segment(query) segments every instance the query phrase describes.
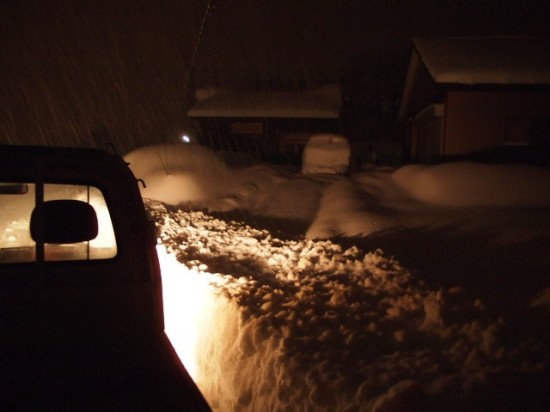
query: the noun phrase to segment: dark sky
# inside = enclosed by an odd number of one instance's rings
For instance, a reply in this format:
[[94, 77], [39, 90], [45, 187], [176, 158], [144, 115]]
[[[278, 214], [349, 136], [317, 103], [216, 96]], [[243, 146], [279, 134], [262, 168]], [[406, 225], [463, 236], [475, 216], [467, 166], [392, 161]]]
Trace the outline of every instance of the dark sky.
[[[208, 0], [0, 0], [0, 105], [0, 142], [93, 145], [93, 139], [113, 140], [124, 150], [154, 141], [169, 139], [186, 126], [185, 112], [188, 104], [185, 94], [187, 74]], [[404, 77], [412, 36], [550, 34], [547, 1], [479, 0], [475, 1], [423, 0], [212, 0], [214, 8], [205, 27], [190, 86], [210, 84], [230, 88], [254, 88], [314, 86], [331, 81], [338, 81], [365, 67], [381, 66], [383, 72], [390, 68], [398, 79]]]

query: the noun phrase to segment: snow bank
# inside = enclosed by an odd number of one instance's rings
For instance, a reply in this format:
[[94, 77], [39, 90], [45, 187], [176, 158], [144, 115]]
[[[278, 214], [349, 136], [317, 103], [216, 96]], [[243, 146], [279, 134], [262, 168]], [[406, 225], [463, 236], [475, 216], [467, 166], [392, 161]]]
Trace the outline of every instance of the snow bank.
[[233, 185], [233, 179], [231, 171], [221, 160], [217, 158], [214, 152], [202, 146], [189, 144], [166, 144], [149, 146], [137, 149], [123, 156], [136, 178], [144, 181], [146, 187], [141, 187], [142, 197], [154, 199], [174, 205], [191, 202], [195, 202], [217, 197], [229, 186]]
[[398, 225], [397, 213], [379, 205], [376, 196], [359, 185], [351, 181], [344, 180], [329, 186], [324, 193], [315, 219], [306, 232], [306, 237], [310, 239], [329, 239], [341, 236], [352, 237], [368, 235], [393, 225]]
[[416, 204], [409, 196], [392, 181], [391, 171], [383, 170], [361, 174], [349, 179], [345, 179], [332, 183], [323, 193], [315, 219], [306, 232], [306, 237], [310, 239], [329, 239], [338, 236], [351, 237], [366, 236], [391, 227], [399, 227], [405, 220], [413, 218], [407, 211], [415, 208]]
[[323, 182], [304, 178], [299, 175], [290, 175], [267, 165], [258, 165], [234, 170], [233, 174], [237, 183], [231, 187], [227, 187], [223, 195], [200, 204], [204, 210], [223, 212], [233, 210], [244, 210], [258, 216], [281, 218], [309, 221], [316, 211], [325, 185]]
[[421, 165], [407, 165], [396, 170], [392, 176], [393, 181], [405, 192], [413, 198], [431, 205], [449, 207], [533, 207], [550, 206], [550, 170], [539, 167], [523, 165], [497, 165], [460, 162], [429, 166]]
[[[327, 165], [336, 167], [333, 172], [347, 165], [349, 152], [345, 150], [347, 144], [328, 135], [318, 135], [319, 139], [313, 140], [308, 162], [303, 168], [310, 174], [289, 174], [267, 164], [241, 168], [231, 168], [219, 159], [213, 151], [198, 145], [156, 145], [135, 150], [124, 157], [136, 177], [145, 181], [146, 187], [141, 189], [143, 197], [158, 200], [173, 205], [190, 204], [196, 209], [216, 211], [244, 210], [259, 216], [295, 219], [311, 222], [316, 218], [307, 237], [329, 238], [334, 235], [356, 236], [369, 234], [382, 227], [378, 222], [390, 223], [393, 218], [398, 223], [414, 217], [410, 212], [429, 212], [429, 208], [518, 207], [550, 207], [550, 170], [533, 166], [511, 165], [494, 165], [460, 162], [429, 166], [421, 165], [408, 165], [395, 170], [375, 170], [349, 177], [325, 175]], [[335, 148], [330, 153], [331, 158], [324, 158], [320, 153], [327, 154], [326, 146], [328, 139]]]
[[526, 379], [549, 366], [548, 352], [545, 342], [532, 336], [517, 336], [504, 319], [491, 316], [482, 302], [459, 286], [447, 288], [430, 287], [392, 258], [379, 251], [365, 252], [356, 247], [344, 248], [329, 241], [294, 240], [286, 241], [272, 237], [269, 232], [234, 222], [221, 221], [199, 212], [168, 211], [161, 205], [148, 203], [161, 229], [161, 241], [184, 266], [179, 276], [185, 276], [187, 268], [218, 278], [210, 283], [216, 299], [207, 317], [210, 328], [202, 334], [197, 344], [201, 376], [198, 385], [216, 411], [357, 411], [466, 410], [507, 407], [497, 386], [510, 384], [509, 380], [512, 375]]
[[[153, 201], [145, 202], [159, 225], [162, 243], [179, 262], [173, 275], [208, 281], [201, 318], [199, 333], [185, 333], [197, 321], [182, 323], [177, 345], [193, 336], [198, 384], [216, 411], [293, 411], [530, 410], [544, 411], [550, 403], [547, 393], [550, 358], [547, 329], [541, 309], [548, 308], [548, 236], [550, 179], [548, 170], [521, 166], [497, 166], [459, 163], [430, 166], [406, 166], [394, 171], [376, 170], [353, 176], [289, 175], [266, 165], [239, 169], [229, 168], [201, 147], [181, 146], [174, 164], [160, 156], [157, 148], [129, 156], [136, 174], [152, 183], [144, 194], [173, 205], [192, 203], [195, 209], [178, 210]], [[198, 210], [242, 210], [256, 215], [312, 221], [305, 237], [283, 240], [242, 223], [216, 219]], [[397, 256], [417, 256], [416, 263], [426, 263], [421, 273], [414, 273], [381, 250], [359, 248], [359, 239], [353, 247], [344, 247], [325, 239], [358, 236], [371, 241], [371, 234], [402, 228], [420, 229], [421, 237], [399, 230]], [[435, 236], [425, 226], [448, 223], [452, 226], [475, 226], [476, 237], [451, 238], [442, 236], [420, 245], [418, 239]], [[184, 305], [199, 305], [191, 299], [182, 298], [170, 318], [175, 323], [193, 311]], [[174, 186], [165, 182], [166, 170], [181, 178]], [[194, 286], [175, 281], [172, 285], [198, 291]], [[431, 278], [424, 276], [433, 268], [442, 272]], [[464, 286], [463, 282], [472, 277], [480, 281]], [[494, 298], [488, 302], [478, 298], [481, 293]], [[525, 304], [519, 313], [510, 312]], [[513, 323], [504, 314], [514, 316]]]
[[256, 215], [309, 221], [316, 212], [325, 183], [318, 179], [307, 179], [300, 175], [291, 175], [268, 165], [257, 165], [240, 168], [229, 167], [209, 149], [198, 145], [175, 144], [149, 146], [135, 150], [124, 156], [136, 178], [143, 180], [146, 186], [140, 188], [142, 197], [160, 201], [174, 206], [185, 205], [190, 208], [207, 210], [213, 212], [226, 212], [234, 210], [244, 210]]
[[394, 171], [378, 170], [357, 175], [330, 185], [323, 193], [315, 219], [305, 235], [312, 239], [329, 239], [335, 236], [355, 237], [371, 235], [379, 231], [404, 227], [412, 228], [442, 223], [442, 219], [454, 218], [449, 209], [464, 210], [479, 208], [511, 209], [518, 208], [550, 208], [550, 170], [534, 166], [518, 165], [494, 165], [475, 163], [458, 162], [431, 166], [421, 165], [406, 165]]

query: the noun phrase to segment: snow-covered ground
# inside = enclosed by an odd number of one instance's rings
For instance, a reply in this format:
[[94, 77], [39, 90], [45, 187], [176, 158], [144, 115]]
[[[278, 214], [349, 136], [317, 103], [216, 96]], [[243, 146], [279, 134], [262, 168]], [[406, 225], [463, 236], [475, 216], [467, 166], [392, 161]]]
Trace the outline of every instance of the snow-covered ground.
[[550, 170], [523, 166], [504, 166], [457, 163], [434, 166], [405, 166], [396, 170], [376, 169], [347, 176], [288, 173], [267, 164], [235, 169], [226, 165], [207, 149], [189, 145], [144, 147], [125, 156], [136, 176], [148, 184], [142, 193], [160, 229], [159, 255], [163, 269], [167, 333], [214, 410], [223, 411], [514, 411], [550, 409], [550, 331]]

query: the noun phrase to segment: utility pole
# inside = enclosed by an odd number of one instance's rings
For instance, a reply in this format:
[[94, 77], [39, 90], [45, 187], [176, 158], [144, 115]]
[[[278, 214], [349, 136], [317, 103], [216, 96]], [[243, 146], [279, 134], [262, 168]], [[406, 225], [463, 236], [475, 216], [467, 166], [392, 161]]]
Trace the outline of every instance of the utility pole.
[[215, 0], [209, 0], [201, 22], [194, 49], [192, 54], [187, 73], [184, 85], [184, 96], [188, 97], [187, 96], [189, 92], [189, 87], [193, 74], [194, 67], [201, 45], [204, 34], [208, 21], [210, 15], [213, 11], [215, 7]]

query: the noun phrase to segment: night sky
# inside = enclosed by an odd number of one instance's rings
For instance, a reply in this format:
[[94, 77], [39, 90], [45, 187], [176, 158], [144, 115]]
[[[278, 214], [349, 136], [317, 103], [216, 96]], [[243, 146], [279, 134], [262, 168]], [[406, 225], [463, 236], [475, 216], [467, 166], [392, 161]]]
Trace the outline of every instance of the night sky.
[[507, 35], [550, 35], [550, 14], [545, 1], [479, 0], [452, 1], [438, 0], [300, 0], [211, 0], [212, 9], [202, 33], [202, 40], [192, 72], [190, 67], [208, 0], [0, 0], [0, 143], [21, 144], [37, 143], [88, 146], [114, 142], [122, 152], [149, 143], [174, 139], [187, 126], [186, 113], [194, 87], [212, 85], [236, 89], [287, 89], [318, 86], [324, 83], [345, 81], [377, 99], [395, 100], [405, 74], [412, 36]]

